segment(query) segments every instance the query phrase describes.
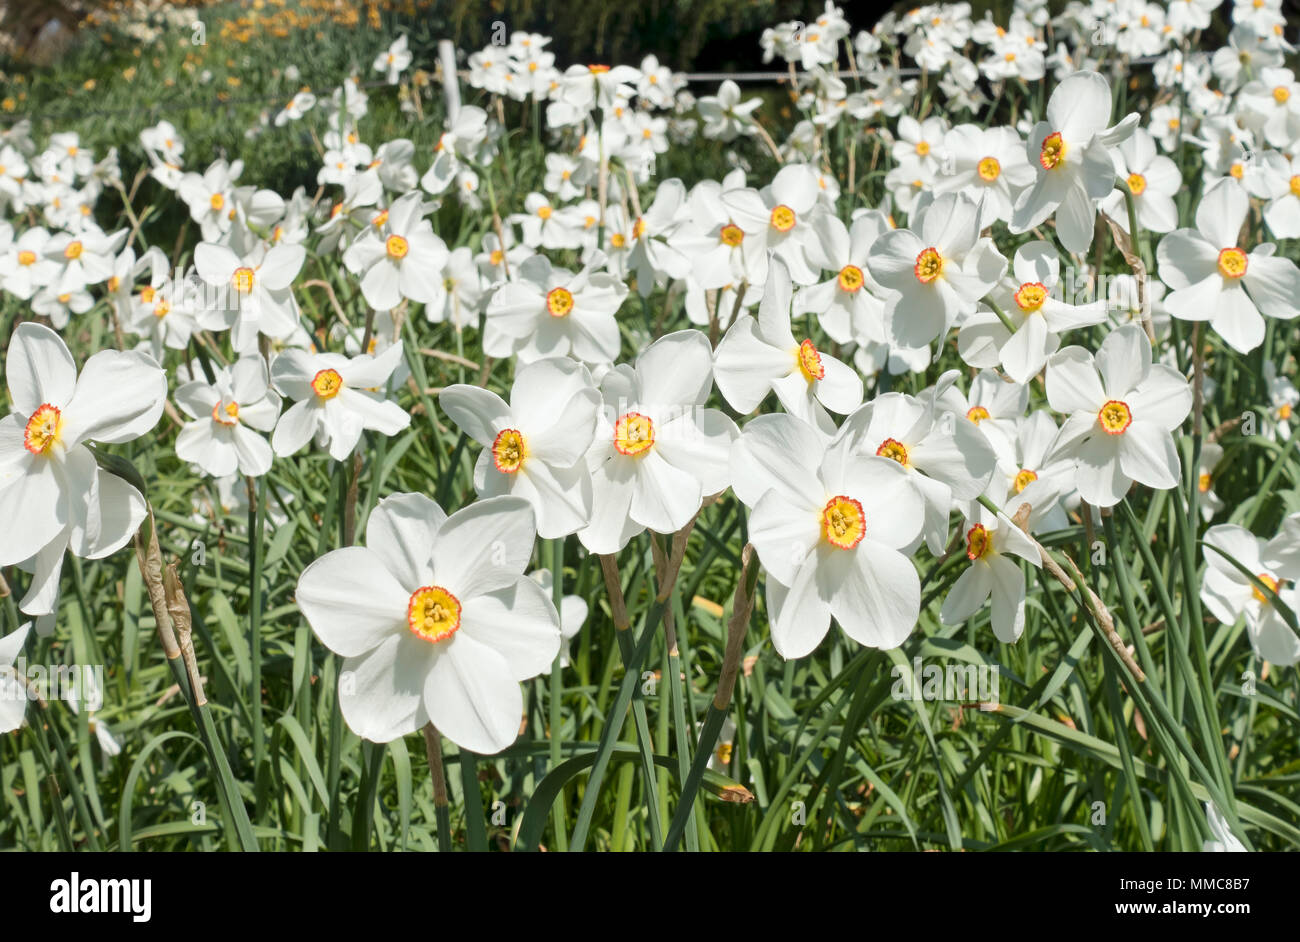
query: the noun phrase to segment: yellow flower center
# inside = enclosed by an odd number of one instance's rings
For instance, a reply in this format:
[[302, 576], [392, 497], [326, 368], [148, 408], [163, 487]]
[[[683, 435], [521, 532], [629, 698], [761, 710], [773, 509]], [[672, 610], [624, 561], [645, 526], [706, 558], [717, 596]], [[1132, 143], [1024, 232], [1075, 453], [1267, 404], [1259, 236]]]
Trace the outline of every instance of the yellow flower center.
[[1117, 400], [1110, 400], [1103, 405], [1098, 415], [1098, 420], [1104, 431], [1110, 435], [1118, 435], [1124, 433], [1132, 423], [1132, 413], [1130, 407], [1124, 402]]
[[616, 450], [621, 454], [628, 456], [636, 456], [644, 453], [654, 445], [654, 429], [652, 420], [647, 416], [634, 412], [627, 412], [619, 418], [614, 429], [614, 442]]
[[1273, 89], [1272, 94], [1275, 101], [1279, 105], [1287, 103], [1290, 97], [1291, 93], [1289, 88], [1285, 86], [1278, 86]]
[[907, 447], [900, 442], [892, 438], [886, 438], [876, 451], [876, 455], [893, 460], [905, 467], [910, 467]]
[[1277, 414], [1278, 419], [1282, 421], [1286, 421], [1290, 419], [1293, 410], [1291, 404], [1287, 403], [1284, 403], [1278, 407]]
[[552, 317], [564, 317], [570, 314], [574, 307], [574, 298], [571, 292], [563, 287], [557, 287], [548, 292], [546, 299], [546, 308]]
[[84, 248], [82, 242], [78, 241], [73, 241], [66, 246], [64, 252], [65, 259], [70, 261], [78, 259], [83, 253]]
[[1035, 471], [1027, 469], [1021, 469], [1014, 481], [1014, 488], [1017, 494], [1022, 493], [1030, 484], [1038, 479], [1038, 475]]
[[247, 267], [239, 267], [232, 273], [232, 284], [235, 290], [241, 294], [249, 294], [253, 290], [254, 280], [254, 269]]
[[160, 299], [153, 307], [153, 314], [156, 318], [161, 319], [168, 315], [171, 309], [170, 303], [165, 299]]
[[1244, 174], [1244, 165], [1239, 162], [1235, 162], [1230, 166], [1229, 174], [1236, 179], [1241, 180]]
[[796, 354], [798, 366], [808, 383], [823, 379], [825, 375], [825, 369], [818, 351], [810, 339], [805, 339], [801, 344]]
[[841, 495], [831, 498], [826, 504], [821, 516], [822, 535], [829, 543], [837, 548], [846, 550], [855, 548], [862, 540], [865, 534], [865, 518], [860, 501]]
[[1300, 197], [1300, 173], [1290, 178], [1289, 186], [1290, 192], [1293, 196]]
[[1001, 171], [1000, 163], [998, 159], [991, 156], [987, 156], [980, 160], [977, 166], [977, 172], [979, 177], [986, 182], [993, 182], [999, 178]]
[[328, 400], [334, 398], [341, 391], [343, 384], [341, 376], [335, 369], [324, 369], [316, 373], [311, 383], [312, 389], [321, 400]]
[[390, 235], [387, 239], [385, 244], [386, 252], [390, 258], [401, 259], [405, 257], [409, 250], [409, 245], [407, 241], [404, 237], [397, 235]]
[[939, 277], [942, 273], [945, 261], [935, 248], [929, 247], [918, 254], [914, 267], [914, 273], [917, 280], [923, 284], [929, 284]]
[[838, 281], [841, 290], [850, 293], [855, 293], [862, 288], [865, 280], [864, 275], [860, 267], [853, 265], [847, 265], [839, 272]]
[[625, 247], [626, 243], [626, 237], [621, 233], [615, 233], [611, 234], [611, 244], [614, 248], [621, 249]]
[[504, 253], [499, 249], [491, 251], [490, 258], [490, 263], [495, 267], [501, 265], [504, 258]]
[[783, 204], [774, 208], [771, 213], [770, 220], [771, 226], [781, 232], [788, 232], [796, 225], [796, 213], [789, 207]]
[[152, 303], [156, 293], [154, 288], [150, 286], [146, 286], [141, 290], [140, 297], [142, 304], [148, 304]]
[[553, 212], [552, 208], [548, 205], [543, 205], [537, 210], [537, 214], [541, 219], [545, 220], [549, 219]]
[[639, 216], [632, 230], [632, 235], [634, 239], [639, 239], [644, 235], [646, 228], [645, 220]]
[[388, 221], [389, 215], [389, 211], [386, 208], [375, 215], [371, 221], [371, 224], [376, 228], [380, 228]]
[[236, 402], [232, 401], [223, 406], [221, 402], [214, 404], [212, 412], [212, 420], [222, 425], [231, 426], [237, 425], [239, 420], [239, 407]]
[[1049, 293], [1045, 285], [1038, 282], [1029, 282], [1021, 285], [1014, 295], [1014, 299], [1018, 307], [1023, 311], [1027, 313], [1035, 312], [1041, 309]]
[[512, 474], [519, 471], [527, 454], [525, 443], [522, 435], [517, 429], [503, 429], [496, 437], [492, 447], [493, 462], [498, 471], [508, 474]]
[[1067, 150], [1067, 146], [1060, 133], [1054, 132], [1045, 138], [1042, 145], [1039, 158], [1041, 166], [1047, 170], [1053, 170], [1064, 162]]
[[1210, 490], [1212, 478], [1210, 473], [1202, 471], [1198, 477], [1198, 491], [1201, 493], [1206, 493]]
[[34, 264], [37, 257], [35, 253], [29, 250], [23, 250], [18, 253], [17, 259], [20, 265], [26, 266], [30, 266]]
[[444, 641], [452, 636], [460, 627], [461, 613], [461, 603], [451, 592], [439, 586], [423, 586], [412, 593], [409, 600], [407, 618], [410, 629], [417, 637], [432, 643]]
[[715, 756], [721, 764], [726, 765], [730, 763], [733, 750], [733, 744], [729, 743], [720, 743], [715, 750]]
[[1223, 249], [1218, 256], [1218, 269], [1223, 277], [1229, 279], [1239, 279], [1246, 273], [1248, 266], [1248, 257], [1241, 249], [1233, 247]]
[[973, 562], [986, 557], [992, 550], [992, 539], [987, 529], [981, 524], [975, 524], [968, 532], [966, 536], [967, 549], [966, 554], [969, 560]]
[[1140, 196], [1146, 188], [1147, 184], [1146, 178], [1142, 174], [1136, 173], [1131, 173], [1127, 179], [1127, 185], [1134, 196]]
[[210, 206], [213, 211], [219, 211], [223, 209], [225, 203], [224, 196], [220, 193], [215, 193], [210, 198]]
[[[1256, 578], [1275, 593], [1276, 593], [1279, 587], [1279, 581], [1267, 573], [1259, 573]], [[1252, 593], [1254, 597], [1263, 604], [1271, 604], [1271, 599], [1267, 596], [1256, 586], [1252, 586]]]
[[922, 140], [916, 144], [915, 148], [917, 155], [923, 157], [928, 155], [931, 150], [930, 144], [926, 141]]
[[720, 232], [720, 239], [722, 243], [732, 247], [738, 246], [742, 243], [744, 236], [744, 232], [737, 226], [733, 224], [728, 224], [723, 226]]
[[978, 405], [971, 407], [966, 414], [967, 419], [977, 425], [982, 421], [990, 418], [990, 414], [986, 407]]
[[31, 416], [26, 425], [24, 435], [24, 447], [33, 454], [46, 454], [60, 438], [63, 422], [60, 408], [44, 402]]

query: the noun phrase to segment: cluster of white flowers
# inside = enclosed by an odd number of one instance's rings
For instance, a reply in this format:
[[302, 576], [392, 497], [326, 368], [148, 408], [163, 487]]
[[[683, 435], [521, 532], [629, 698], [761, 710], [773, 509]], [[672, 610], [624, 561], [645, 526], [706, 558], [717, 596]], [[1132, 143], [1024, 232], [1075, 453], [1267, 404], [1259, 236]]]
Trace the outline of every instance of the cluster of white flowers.
[[[244, 499], [235, 475], [260, 476], [313, 442], [343, 462], [371, 435], [396, 436], [412, 421], [396, 398], [413, 355], [400, 338], [418, 304], [426, 322], [477, 332], [484, 355], [515, 364], [509, 400], [469, 383], [441, 390], [440, 408], [480, 449], [473, 477], [480, 501], [450, 514], [421, 494], [389, 495], [368, 518], [364, 546], [333, 550], [302, 573], [296, 597], [320, 641], [348, 660], [344, 716], [359, 735], [383, 742], [431, 723], [466, 749], [495, 753], [515, 739], [522, 709], [519, 682], [547, 670], [562, 646], [561, 620], [548, 592], [526, 574], [536, 538], [576, 537], [590, 553], [615, 554], [641, 532], [681, 532], [709, 500], [730, 489], [749, 510], [748, 533], [764, 567], [773, 646], [788, 659], [810, 654], [835, 622], [861, 645], [898, 647], [917, 625], [922, 598], [914, 553], [964, 552], [970, 564], [941, 607], [944, 622], [963, 622], [990, 601], [995, 636], [1013, 643], [1025, 628], [1024, 562], [1040, 565], [1033, 534], [1063, 527], [1067, 512], [1117, 505], [1133, 487], [1176, 488], [1183, 470], [1175, 438], [1194, 408], [1193, 388], [1167, 340], [1171, 319], [1203, 322], [1236, 352], [1260, 347], [1268, 319], [1300, 315], [1300, 268], [1243, 227], [1253, 204], [1274, 239], [1300, 236], [1300, 86], [1287, 68], [1279, 0], [1236, 1], [1229, 47], [1191, 52], [1184, 40], [1207, 25], [1218, 0], [1074, 2], [1052, 19], [1043, 0], [1017, 0], [1008, 26], [971, 18], [968, 4], [924, 6], [854, 36], [840, 9], [764, 32], [764, 57], [788, 62], [802, 119], [781, 144], [732, 81], [697, 102], [654, 56], [637, 66], [556, 65], [546, 37], [524, 33], [468, 57], [469, 84], [490, 100], [458, 108], [428, 155], [407, 139], [362, 142], [368, 95], [352, 77], [326, 99], [298, 92], [275, 124], [323, 112], [322, 200], [242, 184], [239, 159], [185, 171], [185, 142], [167, 121], [139, 134], [155, 180], [186, 204], [197, 239], [190, 265], [176, 272], [136, 227], [105, 234], [93, 223], [98, 194], [118, 183], [114, 153], [97, 164], [73, 134], [54, 134], [39, 152], [21, 125], [0, 140], [0, 209], [18, 225], [0, 221], [0, 285], [60, 330], [106, 297], [117, 328], [139, 348], [92, 355], [80, 375], [57, 333], [23, 323], [10, 340], [6, 371], [13, 411], [0, 425], [1, 560], [36, 572], [23, 611], [53, 612], [63, 551], [97, 558], [125, 545], [146, 511], [140, 492], [99, 468], [85, 442], [121, 443], [151, 430], [171, 395], [185, 417], [174, 451], [214, 481], [222, 507]], [[1205, 604], [1225, 622], [1245, 614], [1256, 653], [1280, 665], [1300, 661], [1300, 648], [1257, 585], [1210, 552]], [[502, 101], [544, 104], [547, 147], [540, 191], [515, 194], [482, 192], [503, 156]], [[738, 153], [722, 180], [655, 179], [656, 157], [696, 130], [729, 148], [764, 139], [783, 166], [759, 180]], [[1296, 606], [1300, 529], [1296, 516], [1263, 548], [1240, 527], [1214, 527], [1209, 538]], [[349, 272], [369, 316], [313, 336], [297, 300], [307, 259]], [[1082, 300], [1062, 284], [1094, 282], [1093, 237], [1109, 223], [1117, 240], [1159, 234], [1154, 270]], [[829, 131], [844, 127], [863, 166], [885, 155], [885, 201], [869, 208], [844, 195]], [[1112, 81], [1134, 56], [1152, 58], [1161, 102], [1147, 111], [1115, 114]], [[1056, 82], [1040, 118], [994, 127], [978, 114], [1050, 73]], [[1184, 144], [1203, 150], [1204, 180], [1194, 228], [1179, 228], [1180, 164]], [[662, 334], [628, 313], [658, 289], [681, 302], [692, 328]], [[972, 378], [950, 369], [914, 394], [889, 391], [892, 375], [926, 372], [951, 337]], [[438, 208], [453, 195], [483, 233], [454, 248], [435, 230]], [[1270, 364], [1274, 432], [1286, 436], [1296, 389]], [[402, 36], [372, 66], [397, 84], [415, 59]], [[1207, 447], [1199, 474], [1211, 515], [1214, 452]], [[905, 56], [928, 74], [930, 89], [899, 66]], [[750, 417], [774, 395], [779, 413]], [[716, 393], [743, 422], [708, 404]]]

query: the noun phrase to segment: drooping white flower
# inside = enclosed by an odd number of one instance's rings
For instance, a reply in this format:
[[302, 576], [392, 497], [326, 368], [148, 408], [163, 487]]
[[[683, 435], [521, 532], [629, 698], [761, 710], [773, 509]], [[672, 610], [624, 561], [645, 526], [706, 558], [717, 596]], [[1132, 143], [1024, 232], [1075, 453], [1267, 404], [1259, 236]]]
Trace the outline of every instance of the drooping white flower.
[[1272, 540], [1265, 542], [1241, 526], [1222, 523], [1206, 530], [1204, 555], [1207, 565], [1200, 596], [1207, 609], [1224, 624], [1231, 625], [1244, 615], [1249, 639], [1257, 657], [1280, 666], [1289, 666], [1300, 662], [1300, 637], [1290, 628], [1272, 600], [1216, 549], [1224, 552], [1276, 593], [1294, 612], [1300, 604], [1296, 583], [1300, 578], [1300, 559], [1285, 530]]
[[986, 600], [992, 597], [990, 623], [997, 638], [1004, 643], [1015, 643], [1023, 633], [1025, 618], [1025, 579], [1017, 558], [1039, 567], [1041, 559], [1033, 541], [1002, 512], [995, 516], [982, 508], [977, 522], [969, 521], [965, 536], [965, 552], [970, 564], [950, 588], [939, 617], [946, 624], [960, 624], [981, 608]]

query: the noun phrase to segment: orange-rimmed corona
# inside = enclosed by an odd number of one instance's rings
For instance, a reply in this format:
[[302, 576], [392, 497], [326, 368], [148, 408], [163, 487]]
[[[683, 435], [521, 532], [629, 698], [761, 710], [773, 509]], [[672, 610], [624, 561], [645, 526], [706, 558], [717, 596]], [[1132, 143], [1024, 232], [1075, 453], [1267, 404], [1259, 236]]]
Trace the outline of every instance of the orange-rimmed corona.
[[1124, 402], [1119, 400], [1110, 400], [1103, 405], [1098, 415], [1098, 422], [1109, 436], [1123, 434], [1131, 425], [1133, 418], [1130, 407]]
[[239, 267], [232, 273], [231, 280], [233, 288], [240, 294], [248, 294], [252, 292], [254, 284], [255, 278], [253, 269], [248, 267]]
[[789, 206], [782, 204], [777, 206], [771, 211], [770, 218], [770, 222], [771, 226], [781, 232], [787, 232], [794, 228], [797, 220], [796, 214]]
[[977, 425], [983, 421], [990, 418], [990, 414], [986, 407], [978, 405], [972, 407], [965, 413], [968, 420]]
[[653, 446], [655, 439], [653, 422], [648, 416], [635, 412], [629, 412], [620, 416], [614, 427], [614, 444], [617, 451], [624, 456], [637, 456], [645, 453]]
[[797, 360], [800, 371], [809, 383], [823, 379], [825, 375], [825, 368], [818, 350], [810, 339], [805, 339], [801, 344], [797, 352]]
[[453, 636], [460, 627], [461, 617], [461, 603], [451, 592], [439, 585], [422, 586], [410, 596], [407, 615], [408, 625], [412, 633], [423, 640], [433, 643], [442, 642]]
[[[1279, 581], [1270, 574], [1266, 573], [1260, 573], [1255, 577], [1276, 594], [1280, 585]], [[1271, 599], [1256, 586], [1252, 586], [1252, 593], [1255, 599], [1264, 604], [1271, 604]]]
[[923, 284], [930, 284], [941, 275], [944, 267], [944, 260], [935, 247], [927, 247], [918, 254], [914, 267], [914, 273], [917, 280]]
[[825, 506], [821, 516], [821, 528], [824, 539], [836, 548], [847, 550], [855, 548], [865, 536], [865, 516], [860, 502], [844, 495], [838, 495], [830, 499]]
[[724, 244], [732, 247], [736, 247], [742, 244], [744, 237], [744, 231], [734, 224], [730, 223], [721, 228], [719, 235], [720, 241]]
[[1049, 293], [1045, 285], [1038, 282], [1028, 282], [1022, 284], [1014, 294], [1014, 301], [1021, 310], [1027, 313], [1035, 312], [1041, 309]]
[[1014, 480], [1014, 489], [1017, 494], [1021, 493], [1032, 483], [1038, 479], [1038, 475], [1035, 471], [1028, 469], [1021, 469], [1016, 476]]
[[35, 455], [48, 454], [54, 445], [60, 440], [63, 423], [63, 417], [59, 408], [49, 403], [42, 403], [29, 418], [24, 431], [24, 448]]
[[1220, 273], [1224, 278], [1235, 280], [1244, 276], [1248, 268], [1248, 258], [1245, 252], [1235, 247], [1221, 249], [1218, 257], [1217, 266]]
[[311, 382], [312, 389], [319, 398], [326, 400], [334, 398], [341, 390], [343, 386], [343, 381], [340, 374], [335, 369], [324, 369], [317, 372]]
[[847, 265], [840, 270], [837, 280], [840, 289], [847, 293], [856, 293], [862, 288], [865, 282], [865, 277], [861, 268], [855, 265]]
[[875, 455], [893, 460], [904, 467], [910, 467], [910, 462], [908, 451], [904, 444], [893, 438], [886, 438], [876, 451]]
[[979, 161], [976, 168], [978, 177], [986, 182], [994, 182], [1001, 176], [1001, 167], [1000, 162], [996, 157], [990, 156], [986, 156]]
[[1067, 150], [1067, 146], [1060, 132], [1054, 132], [1044, 138], [1040, 151], [1039, 161], [1041, 166], [1047, 170], [1054, 170], [1064, 162]]
[[573, 311], [574, 305], [574, 297], [570, 291], [563, 287], [557, 287], [550, 290], [546, 296], [546, 307], [549, 314], [553, 317], [559, 318], [568, 316]]
[[967, 558], [973, 562], [983, 558], [992, 550], [992, 540], [989, 531], [981, 524], [976, 524], [968, 530], [966, 537], [967, 548], [966, 552]]
[[498, 471], [508, 474], [514, 474], [520, 470], [527, 453], [524, 439], [519, 429], [507, 428], [499, 432], [495, 437], [492, 448], [492, 454], [494, 465]]
[[239, 424], [239, 406], [234, 400], [224, 404], [220, 401], [214, 404], [212, 411], [212, 420], [224, 426], [234, 426]]
[[386, 254], [391, 258], [396, 259], [402, 259], [409, 253], [409, 243], [405, 238], [399, 235], [389, 235], [385, 243]]

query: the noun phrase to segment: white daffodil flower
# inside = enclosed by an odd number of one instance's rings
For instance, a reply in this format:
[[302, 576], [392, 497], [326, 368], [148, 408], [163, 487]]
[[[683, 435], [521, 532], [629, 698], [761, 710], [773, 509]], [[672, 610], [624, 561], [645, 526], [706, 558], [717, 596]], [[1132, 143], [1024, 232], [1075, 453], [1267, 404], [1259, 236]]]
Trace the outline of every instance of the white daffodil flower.
[[790, 313], [792, 286], [787, 268], [777, 259], [771, 265], [757, 319], [746, 313], [738, 317], [714, 352], [713, 372], [718, 389], [731, 406], [742, 414], [754, 411], [771, 390], [775, 392], [786, 411], [832, 435], [836, 427], [827, 410], [846, 415], [861, 404], [863, 395], [862, 380], [851, 367], [817, 349], [811, 339], [797, 340], [791, 330]]
[[978, 522], [967, 521], [968, 527], [965, 534], [965, 552], [970, 564], [952, 585], [941, 609], [940, 618], [943, 623], [953, 625], [966, 621], [992, 596], [990, 623], [998, 640], [1004, 643], [1015, 643], [1024, 630], [1026, 593], [1024, 576], [1018, 558], [1037, 566], [1041, 565], [1039, 553], [1033, 541], [1002, 512], [995, 516], [982, 507]]
[[807, 656], [823, 641], [833, 618], [850, 638], [869, 647], [894, 648], [909, 637], [920, 611], [920, 580], [907, 554], [920, 536], [925, 514], [923, 501], [899, 464], [881, 457], [856, 455], [849, 440], [830, 445], [823, 434], [793, 415], [766, 415], [749, 422], [731, 451], [731, 470], [738, 497], [752, 507], [748, 532], [767, 576], [767, 594], [773, 645], [786, 660]]
[[390, 437], [410, 426], [410, 415], [396, 403], [387, 399], [383, 391], [403, 357], [403, 345], [399, 340], [376, 357], [366, 354], [350, 358], [336, 353], [312, 354], [297, 348], [287, 349], [276, 357], [271, 367], [271, 378], [276, 389], [295, 403], [283, 413], [276, 425], [271, 442], [275, 454], [283, 457], [295, 453], [315, 437], [335, 460], [342, 461], [354, 451], [364, 430], [373, 430]]
[[1057, 297], [1060, 272], [1060, 259], [1056, 249], [1046, 242], [1034, 241], [1021, 246], [1012, 261], [1012, 279], [1005, 278], [988, 294], [1012, 326], [1011, 330], [993, 310], [980, 309], [966, 318], [958, 332], [958, 348], [963, 360], [972, 366], [984, 368], [999, 366], [1017, 383], [1025, 384], [1041, 372], [1049, 356], [1059, 348], [1061, 334], [1069, 330], [1102, 323], [1106, 320], [1106, 304], [1103, 300], [1083, 305], [1069, 304]]
[[195, 265], [200, 277], [212, 291], [205, 292], [204, 309], [198, 318], [199, 325], [210, 330], [232, 330], [231, 341], [236, 351], [245, 351], [256, 345], [258, 333], [276, 340], [286, 339], [298, 325], [298, 308], [290, 287], [305, 261], [306, 253], [302, 245], [279, 245], [269, 249], [260, 246], [243, 258], [226, 246], [203, 241], [195, 248]]
[[1068, 251], [1082, 254], [1092, 245], [1097, 202], [1110, 194], [1116, 173], [1108, 150], [1129, 136], [1140, 118], [1135, 112], [1113, 127], [1108, 127], [1112, 102], [1109, 83], [1099, 73], [1084, 71], [1068, 75], [1053, 92], [1047, 104], [1047, 120], [1038, 122], [1030, 133], [1026, 153], [1032, 167], [1036, 165], [1036, 180], [1017, 199], [1010, 228], [1014, 234], [1033, 230], [1055, 212], [1057, 237]]
[[633, 366], [618, 364], [608, 371], [600, 384], [604, 404], [587, 462], [592, 475], [592, 518], [578, 536], [589, 551], [601, 554], [616, 553], [645, 528], [664, 534], [678, 532], [696, 515], [706, 497], [721, 493], [731, 482], [730, 445], [739, 433], [733, 421], [719, 410], [704, 407], [712, 388], [712, 358], [707, 336], [693, 329], [668, 334], [646, 347]]
[[1006, 259], [998, 252], [991, 239], [980, 237], [978, 204], [963, 193], [941, 195], [918, 213], [910, 229], [896, 229], [883, 233], [873, 244], [867, 263], [878, 283], [891, 291], [884, 314], [891, 343], [906, 348], [920, 348], [942, 336], [956, 322], [975, 311], [978, 301], [990, 290], [1006, 270]]
[[463, 384], [450, 386], [439, 395], [439, 405], [460, 428], [483, 447], [474, 469], [475, 488], [480, 498], [512, 493], [527, 500], [536, 514], [538, 534], [545, 539], [561, 538], [585, 526], [591, 514], [591, 480], [585, 457], [592, 444], [601, 399], [585, 366], [567, 358], [543, 359], [518, 369], [508, 403], [487, 389]]
[[422, 194], [413, 192], [399, 199], [372, 219], [365, 232], [352, 241], [342, 259], [349, 270], [360, 277], [362, 293], [367, 303], [378, 310], [392, 310], [405, 298], [424, 304], [436, 304], [445, 293], [440, 273], [450, 257], [446, 245], [433, 231], [431, 222], [423, 216]]
[[1235, 350], [1245, 353], [1262, 344], [1266, 327], [1261, 314], [1289, 320], [1300, 314], [1300, 270], [1292, 260], [1275, 254], [1276, 247], [1271, 242], [1258, 245], [1249, 254], [1238, 245], [1241, 228], [1250, 207], [1250, 198], [1240, 183], [1227, 177], [1207, 190], [1196, 210], [1196, 229], [1179, 229], [1164, 237], [1157, 248], [1158, 275], [1171, 290], [1164, 300], [1165, 307], [1175, 318], [1206, 322]]
[[618, 356], [622, 340], [615, 315], [628, 293], [627, 285], [611, 275], [593, 269], [603, 264], [603, 256], [592, 258], [587, 267], [575, 274], [561, 268], [554, 268], [545, 256], [535, 254], [523, 262], [514, 273], [516, 278], [500, 287], [487, 305], [483, 347], [488, 355], [502, 357], [517, 355], [523, 364], [550, 357], [570, 355], [591, 365], [612, 363]]
[[281, 405], [280, 397], [270, 389], [266, 362], [259, 354], [242, 357], [229, 368], [218, 367], [213, 384], [198, 380], [182, 385], [174, 395], [180, 409], [195, 420], [184, 425], [176, 440], [177, 457], [198, 466], [203, 474], [214, 477], [223, 477], [236, 471], [247, 476], [260, 476], [270, 470], [273, 460], [272, 447], [258, 432], [269, 433], [275, 428]]
[[496, 754], [516, 740], [524, 711], [520, 682], [547, 671], [561, 646], [560, 617], [546, 592], [524, 573], [534, 548], [535, 532], [532, 509], [522, 498], [505, 496], [479, 501], [449, 516], [435, 502], [420, 494], [397, 494], [379, 502], [367, 521], [365, 545], [336, 549], [310, 564], [299, 578], [295, 598], [320, 642], [344, 659], [339, 676], [339, 702], [346, 724], [362, 738], [384, 744], [432, 724], [458, 747], [482, 754]]
[[34, 581], [20, 608], [35, 616], [53, 611], [65, 549], [83, 558], [98, 559], [117, 551], [130, 539], [146, 513], [143, 495], [121, 478], [100, 469], [86, 442], [119, 443], [134, 440], [154, 427], [162, 413], [167, 390], [166, 373], [144, 352], [103, 350], [87, 359], [79, 377], [73, 358], [61, 339], [47, 327], [23, 322], [12, 334], [5, 366], [12, 412], [0, 422], [0, 519], [6, 522], [0, 542], [0, 567], [33, 561]]
[[1048, 360], [1046, 390], [1051, 409], [1068, 415], [1057, 442], [1057, 455], [1076, 459], [1076, 478], [1080, 496], [1094, 507], [1107, 508], [1119, 503], [1134, 481], [1159, 490], [1178, 486], [1181, 462], [1171, 433], [1179, 428], [1191, 410], [1193, 390], [1181, 374], [1166, 365], [1151, 363], [1151, 348], [1145, 333], [1136, 325], [1125, 325], [1110, 333], [1095, 356], [1080, 346], [1065, 347]]
[[1271, 597], [1262, 591], [1216, 549], [1221, 550], [1252, 573], [1294, 611], [1300, 606], [1300, 594], [1295, 583], [1300, 579], [1300, 560], [1285, 530], [1272, 540], [1265, 542], [1239, 525], [1223, 524], [1207, 529], [1204, 539], [1208, 545], [1203, 552], [1207, 567], [1200, 593], [1201, 599], [1210, 613], [1226, 625], [1231, 625], [1244, 616], [1249, 637], [1256, 656], [1279, 666], [1289, 666], [1300, 662], [1300, 639], [1282, 617]]

